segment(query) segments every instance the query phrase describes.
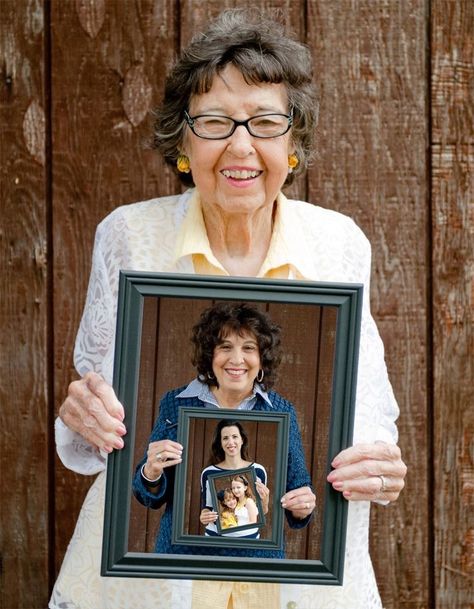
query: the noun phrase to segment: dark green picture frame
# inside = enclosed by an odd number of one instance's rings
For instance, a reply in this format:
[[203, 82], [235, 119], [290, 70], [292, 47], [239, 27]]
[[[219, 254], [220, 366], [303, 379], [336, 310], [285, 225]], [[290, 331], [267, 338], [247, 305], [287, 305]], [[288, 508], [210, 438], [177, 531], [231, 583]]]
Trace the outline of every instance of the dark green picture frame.
[[[123, 271], [120, 277], [113, 387], [126, 412], [125, 424], [128, 430], [123, 449], [113, 453], [108, 457], [101, 576], [121, 577], [171, 578], [341, 585], [343, 577], [348, 502], [325, 481], [335, 455], [352, 443], [363, 286], [356, 284], [218, 277]], [[325, 471], [317, 472], [324, 486], [323, 517], [319, 557], [314, 560], [240, 558], [209, 556], [162, 554], [129, 551], [129, 526], [135, 443], [134, 433], [137, 417], [137, 401], [144, 300], [148, 297], [159, 298], [244, 301], [255, 303], [283, 303], [288, 306], [303, 305], [336, 309], [334, 362], [331, 383], [332, 388], [331, 409], [327, 432], [327, 453], [324, 457]]]
[[[209, 475], [209, 480], [211, 487], [212, 504], [215, 511], [218, 511], [218, 494], [216, 488], [217, 483], [223, 478], [229, 478], [229, 472], [220, 472]], [[256, 499], [258, 514], [258, 518], [256, 523], [237, 526], [235, 528], [243, 531], [254, 528], [261, 529], [265, 524], [265, 517], [262, 510], [262, 504], [261, 499], [256, 491], [253, 493]], [[235, 543], [240, 546], [244, 543], [245, 547], [253, 547], [249, 544], [252, 540], [246, 541], [243, 539], [234, 539], [230, 536], [226, 537], [225, 536], [233, 531], [224, 529], [218, 519], [216, 522], [218, 533], [224, 537], [224, 544], [227, 546], [229, 541]], [[251, 466], [232, 471], [230, 475], [244, 475], [249, 481], [250, 486], [254, 489], [256, 489], [256, 476], [255, 471]], [[255, 544], [257, 548], [261, 545], [259, 540]], [[279, 548], [278, 544], [276, 547]]]
[[[272, 523], [270, 535], [263, 539], [249, 539], [226, 537], [206, 537], [202, 535], [191, 535], [185, 533], [185, 512], [186, 488], [189, 483], [191, 455], [185, 453], [183, 467], [177, 468], [175, 484], [173, 520], [173, 543], [182, 543], [188, 545], [206, 545], [230, 547], [245, 547], [259, 549], [281, 549], [283, 544], [283, 522], [284, 514], [279, 503], [279, 498], [285, 493], [286, 485], [286, 473], [288, 454], [289, 417], [288, 413], [274, 412], [268, 412], [238, 411], [226, 409], [183, 408], [180, 409], [178, 424], [178, 440], [183, 446], [187, 446], [190, 432], [190, 423], [195, 419], [203, 419], [219, 421], [223, 419], [236, 419], [245, 426], [245, 422], [262, 422], [275, 424], [276, 430], [273, 438], [274, 444], [275, 463], [273, 468], [274, 474], [270, 482], [271, 492], [270, 508], [272, 512]], [[256, 500], [259, 511], [262, 516], [258, 526], [265, 525], [265, 520], [260, 499], [257, 493]], [[225, 471], [218, 474], [211, 474], [209, 478], [230, 473]], [[244, 470], [236, 470], [232, 473], [236, 474], [252, 468], [244, 468]], [[257, 525], [247, 525], [247, 528], [255, 528]], [[214, 496], [214, 504], [218, 503]]]

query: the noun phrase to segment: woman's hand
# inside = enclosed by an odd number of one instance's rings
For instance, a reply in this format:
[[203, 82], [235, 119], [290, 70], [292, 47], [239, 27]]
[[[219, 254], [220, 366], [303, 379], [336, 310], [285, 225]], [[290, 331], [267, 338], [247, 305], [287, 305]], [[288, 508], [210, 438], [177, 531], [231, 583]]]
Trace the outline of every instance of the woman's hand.
[[305, 518], [311, 514], [315, 508], [316, 504], [316, 496], [310, 488], [306, 486], [291, 490], [284, 495], [281, 499], [282, 508], [289, 510], [295, 518], [301, 519]]
[[213, 523], [217, 520], [218, 516], [217, 512], [209, 510], [208, 508], [204, 508], [201, 512], [200, 517], [200, 522], [205, 526], [206, 526], [211, 523]]
[[327, 479], [332, 485], [335, 490], [342, 492], [344, 497], [349, 500], [378, 500], [395, 501], [404, 487], [404, 479], [407, 471], [407, 467], [401, 458], [401, 451], [397, 445], [380, 442], [370, 444], [358, 444], [344, 450], [336, 456], [332, 463], [334, 470], [328, 475]]
[[165, 468], [176, 465], [182, 461], [182, 452], [183, 448], [181, 444], [166, 438], [165, 440], [154, 441], [149, 444], [147, 452], [147, 460], [142, 471], [149, 480], [157, 480]]
[[267, 486], [263, 484], [260, 479], [256, 478], [256, 489], [258, 493], [262, 503], [262, 509], [264, 514], [268, 513], [269, 505], [269, 498], [270, 492]]
[[78, 433], [88, 442], [97, 448], [109, 453], [114, 449], [121, 449], [125, 445], [122, 438], [126, 433], [126, 429], [123, 423], [124, 411], [122, 406], [115, 395], [113, 388], [99, 375], [93, 372], [89, 372], [81, 379], [73, 382], [69, 385], [67, 397], [60, 408], [59, 415], [63, 422], [72, 430]]

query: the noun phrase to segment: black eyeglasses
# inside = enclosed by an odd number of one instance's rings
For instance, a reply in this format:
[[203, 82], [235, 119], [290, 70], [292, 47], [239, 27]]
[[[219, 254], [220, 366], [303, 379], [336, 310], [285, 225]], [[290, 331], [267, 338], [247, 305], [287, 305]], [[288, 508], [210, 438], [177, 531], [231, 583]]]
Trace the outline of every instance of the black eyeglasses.
[[255, 116], [243, 121], [239, 121], [227, 116], [215, 115], [200, 115], [191, 117], [186, 110], [184, 113], [186, 122], [195, 135], [204, 139], [225, 139], [231, 136], [238, 126], [244, 126], [252, 136], [263, 139], [281, 136], [288, 132], [292, 125], [293, 121], [293, 115], [292, 110], [289, 115], [276, 113], [272, 113]]

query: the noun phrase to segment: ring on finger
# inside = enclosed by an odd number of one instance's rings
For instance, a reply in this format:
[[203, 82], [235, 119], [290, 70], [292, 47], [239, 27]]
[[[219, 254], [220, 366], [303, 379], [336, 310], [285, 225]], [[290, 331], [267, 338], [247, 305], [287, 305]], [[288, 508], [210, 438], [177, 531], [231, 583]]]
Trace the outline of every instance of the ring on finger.
[[379, 475], [376, 477], [380, 478], [381, 482], [381, 486], [379, 490], [379, 492], [384, 493], [387, 489], [386, 479], [383, 475]]
[[161, 452], [157, 452], [159, 453], [156, 453], [155, 459], [158, 461], [163, 461], [162, 453]]

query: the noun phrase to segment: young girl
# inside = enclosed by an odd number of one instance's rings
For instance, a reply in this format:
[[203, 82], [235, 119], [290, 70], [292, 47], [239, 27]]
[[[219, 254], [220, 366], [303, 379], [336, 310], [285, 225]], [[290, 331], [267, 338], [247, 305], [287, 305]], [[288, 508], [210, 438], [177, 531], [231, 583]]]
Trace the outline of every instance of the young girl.
[[236, 517], [235, 511], [238, 501], [230, 488], [226, 488], [218, 493], [219, 507], [219, 515], [221, 527], [223, 529], [238, 526], [237, 515]]
[[235, 513], [238, 522], [238, 526], [242, 526], [247, 524], [256, 523], [257, 521], [258, 510], [256, 504], [255, 499], [248, 480], [245, 475], [240, 474], [233, 477], [231, 482], [232, 492], [237, 499], [237, 505], [235, 509]]

